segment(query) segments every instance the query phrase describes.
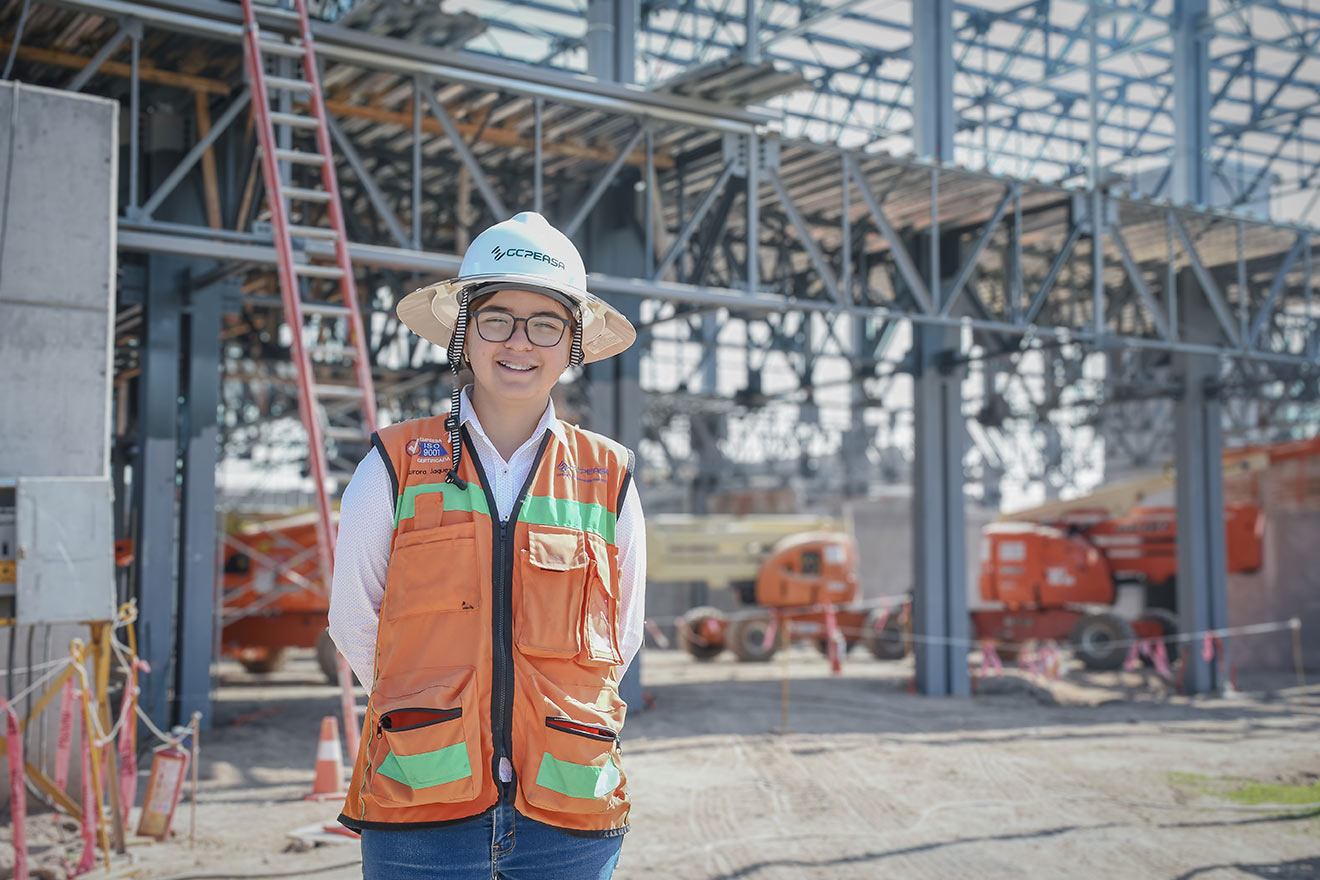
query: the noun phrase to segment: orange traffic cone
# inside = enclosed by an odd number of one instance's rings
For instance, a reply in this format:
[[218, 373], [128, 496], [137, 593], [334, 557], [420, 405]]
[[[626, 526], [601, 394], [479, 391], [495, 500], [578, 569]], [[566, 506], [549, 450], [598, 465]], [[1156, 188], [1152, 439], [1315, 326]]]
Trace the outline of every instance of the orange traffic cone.
[[309, 800], [322, 800], [344, 798], [346, 793], [343, 788], [343, 757], [338, 735], [337, 722], [334, 716], [325, 716], [322, 721], [318, 747], [313, 791], [305, 797]]

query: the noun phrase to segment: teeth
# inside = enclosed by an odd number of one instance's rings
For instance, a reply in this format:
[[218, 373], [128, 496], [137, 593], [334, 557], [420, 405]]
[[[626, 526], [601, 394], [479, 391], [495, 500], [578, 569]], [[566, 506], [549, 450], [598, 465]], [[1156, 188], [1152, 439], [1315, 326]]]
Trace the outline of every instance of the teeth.
[[523, 365], [500, 362], [504, 367], [518, 371], [529, 371], [535, 368], [531, 365]]

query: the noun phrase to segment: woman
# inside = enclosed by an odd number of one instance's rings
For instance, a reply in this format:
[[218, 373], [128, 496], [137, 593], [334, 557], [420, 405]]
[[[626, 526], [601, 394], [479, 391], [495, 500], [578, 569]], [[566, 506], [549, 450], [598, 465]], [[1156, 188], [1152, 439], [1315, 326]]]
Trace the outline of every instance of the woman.
[[411, 330], [446, 349], [456, 376], [460, 362], [471, 370], [473, 383], [452, 396], [450, 413], [380, 429], [343, 496], [330, 613], [330, 634], [370, 693], [364, 730], [341, 822], [362, 833], [364, 878], [608, 878], [617, 861], [630, 810], [618, 744], [626, 707], [618, 693], [619, 680], [641, 643], [645, 560], [644, 526], [629, 450], [607, 438], [557, 420], [549, 393], [567, 367], [615, 355], [632, 344], [636, 332], [622, 315], [586, 290], [583, 263], [572, 243], [537, 213], [525, 212], [486, 230], [471, 243], [456, 279], [415, 291], [398, 304], [398, 316]]

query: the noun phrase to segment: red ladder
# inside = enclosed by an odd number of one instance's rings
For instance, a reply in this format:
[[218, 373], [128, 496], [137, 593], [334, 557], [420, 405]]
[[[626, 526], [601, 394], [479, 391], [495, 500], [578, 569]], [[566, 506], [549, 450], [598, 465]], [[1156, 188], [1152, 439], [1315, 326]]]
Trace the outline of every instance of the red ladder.
[[[332, 515], [332, 498], [346, 484], [376, 425], [375, 399], [362, 319], [357, 298], [320, 81], [305, 0], [293, 0], [293, 9], [242, 0], [245, 20], [244, 52], [278, 264], [279, 283], [288, 325], [292, 332], [291, 354], [297, 373], [300, 414], [308, 435], [310, 473], [315, 483], [318, 507], [318, 550], [326, 594], [330, 588], [336, 528]], [[302, 77], [275, 75], [266, 71], [267, 58], [300, 60]], [[304, 244], [312, 240], [333, 242], [334, 264], [311, 261]], [[264, 37], [257, 19], [297, 26], [298, 37]], [[291, 181], [312, 177], [319, 169], [319, 184], [296, 186]], [[281, 111], [271, 106], [280, 95], [288, 96]], [[283, 144], [277, 140], [277, 130], [286, 133]], [[295, 102], [310, 113], [294, 112]], [[335, 454], [342, 442], [348, 454]], [[281, 168], [287, 169], [290, 183], [286, 183]], [[303, 248], [295, 250], [295, 241], [304, 242]]]

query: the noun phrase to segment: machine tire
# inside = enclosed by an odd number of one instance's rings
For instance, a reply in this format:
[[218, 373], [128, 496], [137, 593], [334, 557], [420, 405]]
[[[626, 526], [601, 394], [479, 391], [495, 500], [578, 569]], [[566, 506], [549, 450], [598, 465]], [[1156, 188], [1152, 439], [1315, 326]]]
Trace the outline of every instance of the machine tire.
[[265, 657], [247, 658], [240, 658], [239, 662], [249, 674], [265, 674], [277, 671], [284, 666], [285, 652], [283, 648], [273, 648]]
[[690, 638], [688, 634], [700, 632], [703, 622], [707, 619], [713, 619], [723, 622], [725, 618], [724, 613], [716, 608], [708, 606], [698, 606], [687, 611], [682, 618], [686, 628], [679, 628], [677, 639], [682, 648], [691, 656], [700, 661], [710, 661], [721, 653], [725, 647], [724, 643], [713, 644], [699, 643]]
[[907, 641], [900, 615], [891, 609], [882, 627], [878, 625], [880, 621], [879, 608], [870, 612], [864, 624], [863, 640], [871, 654], [878, 660], [901, 660], [907, 653]]
[[1070, 639], [1075, 656], [1082, 661], [1088, 670], [1116, 670], [1122, 667], [1128, 653], [1128, 644], [1134, 637], [1134, 631], [1127, 621], [1115, 614], [1087, 614], [1075, 625], [1070, 635]]
[[734, 621], [729, 628], [729, 647], [741, 662], [765, 662], [771, 659], [776, 652], [779, 641], [777, 637], [767, 650], [764, 646], [764, 639], [769, 626], [769, 617], [750, 617]]
[[[337, 648], [330, 636], [328, 628], [319, 635], [315, 650], [317, 663], [328, 683], [334, 685], [338, 685]], [[354, 686], [361, 685], [355, 673], [352, 678]]]

